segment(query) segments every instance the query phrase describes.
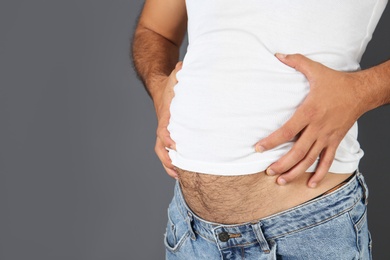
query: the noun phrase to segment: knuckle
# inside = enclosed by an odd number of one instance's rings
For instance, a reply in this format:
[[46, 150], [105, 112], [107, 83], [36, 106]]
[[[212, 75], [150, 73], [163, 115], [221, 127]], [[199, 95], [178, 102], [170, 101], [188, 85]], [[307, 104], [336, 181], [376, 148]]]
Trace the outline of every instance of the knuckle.
[[312, 106], [308, 106], [303, 110], [304, 116], [310, 120], [314, 119], [315, 118], [319, 115], [324, 114], [324, 110], [314, 105], [310, 105]]
[[290, 140], [294, 138], [295, 136], [295, 132], [290, 128], [287, 127], [282, 130], [282, 134], [283, 138], [286, 138], [284, 139]]
[[156, 134], [157, 132], [157, 136], [163, 140], [165, 141], [166, 138], [170, 136], [170, 134], [166, 128], [158, 128]]
[[312, 165], [315, 161], [316, 163], [316, 161], [318, 157], [313, 155], [308, 155], [306, 158], [308, 166], [309, 165]]
[[163, 134], [163, 128], [159, 127], [158, 127], [156, 131], [156, 135], [158, 136], [162, 136]]
[[168, 147], [171, 146], [172, 142], [171, 143], [171, 138], [169, 136], [165, 136], [164, 138], [163, 136], [163, 141], [164, 145]]
[[282, 173], [286, 171], [286, 168], [284, 162], [283, 164], [284, 158], [279, 159], [276, 163], [272, 164], [272, 170], [276, 173]]
[[295, 53], [295, 57], [298, 58], [303, 58], [304, 56], [303, 55], [299, 53]]
[[333, 158], [332, 160], [330, 159], [323, 159], [322, 164], [326, 167], [330, 167], [332, 164], [333, 162]]
[[304, 158], [306, 154], [306, 151], [301, 148], [295, 148], [293, 152], [295, 159], [300, 160]]
[[286, 55], [286, 59], [293, 61], [297, 61], [295, 60], [299, 59], [300, 55], [299, 53], [292, 53], [294, 54]]
[[330, 142], [332, 140], [333, 136], [332, 137], [332, 132], [326, 132], [319, 138], [319, 142], [321, 142], [321, 144], [325, 144]]

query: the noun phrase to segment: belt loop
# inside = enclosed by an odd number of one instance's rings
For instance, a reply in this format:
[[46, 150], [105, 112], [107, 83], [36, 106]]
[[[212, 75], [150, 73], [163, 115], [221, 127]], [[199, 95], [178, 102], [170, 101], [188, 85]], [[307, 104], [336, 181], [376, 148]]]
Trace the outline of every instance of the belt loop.
[[356, 171], [356, 174], [357, 178], [363, 189], [364, 202], [366, 206], [368, 204], [368, 200], [369, 192], [368, 187], [366, 183], [363, 175], [359, 170], [358, 168]]
[[256, 236], [257, 240], [259, 243], [260, 247], [264, 253], [269, 254], [271, 251], [267, 241], [266, 240], [263, 233], [261, 228], [262, 224], [260, 221], [257, 223], [251, 223], [252, 228]]
[[196, 241], [196, 237], [194, 232], [193, 229], [192, 225], [193, 219], [193, 214], [192, 216], [191, 212], [187, 211], [187, 215], [186, 220], [188, 228], [190, 232], [190, 236], [192, 240]]

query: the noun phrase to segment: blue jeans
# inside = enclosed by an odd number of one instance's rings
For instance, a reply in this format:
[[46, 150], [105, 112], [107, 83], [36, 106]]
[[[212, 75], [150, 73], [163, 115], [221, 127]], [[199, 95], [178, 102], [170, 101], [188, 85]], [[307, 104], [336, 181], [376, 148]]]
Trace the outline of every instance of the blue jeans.
[[209, 222], [197, 216], [190, 210], [183, 197], [179, 182], [176, 182], [174, 196], [168, 208], [168, 222], [164, 239], [166, 250], [166, 259], [200, 260], [205, 259], [209, 260], [220, 259], [254, 259], [258, 260], [273, 259], [304, 259], [313, 260], [317, 259], [330, 260], [371, 259], [371, 238], [368, 229], [366, 210], [368, 194], [368, 190], [362, 174], [357, 170], [354, 175], [346, 184], [332, 192], [287, 210], [256, 221], [240, 224], [222, 224]]

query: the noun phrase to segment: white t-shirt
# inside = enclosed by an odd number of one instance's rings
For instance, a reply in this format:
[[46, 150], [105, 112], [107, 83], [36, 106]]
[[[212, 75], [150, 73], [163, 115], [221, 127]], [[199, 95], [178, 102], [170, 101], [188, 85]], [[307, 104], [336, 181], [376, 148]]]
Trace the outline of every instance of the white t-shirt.
[[[188, 31], [189, 43], [182, 68], [177, 74], [178, 83], [174, 88], [175, 96], [172, 101], [170, 109], [171, 116], [168, 128], [172, 138], [176, 143], [176, 151], [169, 149], [169, 155], [174, 165], [180, 168], [201, 173], [224, 175], [243, 175], [262, 171], [289, 151], [294, 143], [294, 140], [262, 153], [256, 153], [254, 144], [285, 124], [309, 92], [309, 84], [304, 75], [280, 62], [273, 55], [278, 52], [288, 54], [298, 53], [338, 71], [355, 71], [360, 69], [359, 62], [386, 5], [388, 0], [323, 0], [319, 1], [307, 0], [281, 1], [283, 0], [186, 0], [188, 16]], [[357, 123], [355, 123], [340, 144], [330, 171], [336, 173], [347, 173], [356, 170], [363, 153], [357, 140]], [[318, 160], [307, 171], [315, 171]]]

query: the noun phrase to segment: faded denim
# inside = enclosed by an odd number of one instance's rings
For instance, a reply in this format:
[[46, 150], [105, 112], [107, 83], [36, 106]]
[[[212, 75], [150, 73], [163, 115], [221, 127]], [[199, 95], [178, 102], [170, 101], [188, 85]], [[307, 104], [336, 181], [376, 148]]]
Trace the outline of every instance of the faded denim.
[[294, 259], [323, 260], [341, 260], [360, 259], [367, 260], [371, 259], [371, 238], [368, 228], [366, 211], [367, 207], [368, 189], [362, 174], [357, 170], [354, 176], [342, 187], [330, 193], [287, 210], [259, 220], [242, 224], [224, 224], [214, 223], [201, 219], [192, 212], [184, 201], [179, 182], [176, 182], [174, 196], [168, 208], [168, 222], [164, 239], [167, 260], [184, 259], [206, 260], [221, 259], [244, 259], [269, 260], [277, 259], [290, 260]]

